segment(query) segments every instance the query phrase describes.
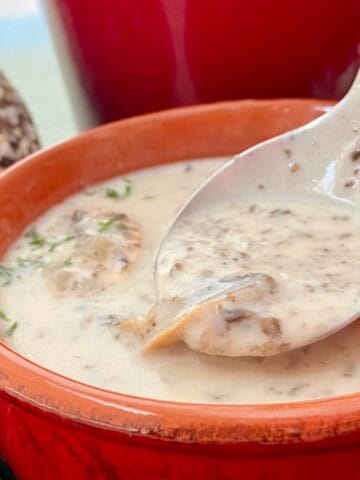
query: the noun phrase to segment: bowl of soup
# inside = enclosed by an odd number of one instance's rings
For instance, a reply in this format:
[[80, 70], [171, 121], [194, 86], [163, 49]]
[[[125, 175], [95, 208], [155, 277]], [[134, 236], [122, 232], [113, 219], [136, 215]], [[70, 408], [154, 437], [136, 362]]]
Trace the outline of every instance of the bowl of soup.
[[[0, 332], [2, 341], [0, 345], [0, 452], [20, 479], [166, 479], [259, 479], [318, 478], [319, 472], [328, 477], [359, 478], [360, 468], [356, 460], [360, 450], [360, 409], [359, 382], [360, 332], [358, 323], [313, 345], [267, 357], [255, 355], [240, 358], [197, 351], [179, 340], [147, 352], [131, 326], [149, 313], [157, 299], [153, 271], [157, 250], [171, 220], [189, 195], [233, 155], [263, 140], [311, 121], [331, 108], [331, 103], [313, 100], [249, 100], [183, 108], [136, 117], [100, 127], [29, 157], [0, 176]], [[333, 220], [346, 248], [351, 248], [345, 217], [338, 213]], [[286, 215], [278, 205], [269, 211], [262, 229], [270, 229], [268, 222], [285, 222]], [[319, 258], [313, 265], [313, 278], [332, 261]], [[326, 212], [319, 208], [313, 227], [320, 224]], [[279, 328], [273, 323], [265, 328], [270, 336]], [[304, 306], [313, 293], [309, 287], [302, 299]], [[171, 279], [183, 268], [175, 262]], [[228, 258], [229, 247], [224, 254], [228, 261], [237, 262], [237, 257]]]

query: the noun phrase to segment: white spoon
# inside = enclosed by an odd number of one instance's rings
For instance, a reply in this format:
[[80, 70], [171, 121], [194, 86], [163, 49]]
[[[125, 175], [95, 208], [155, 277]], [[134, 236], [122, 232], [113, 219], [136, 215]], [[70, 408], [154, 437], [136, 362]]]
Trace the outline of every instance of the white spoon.
[[[301, 195], [318, 196], [319, 200], [326, 198], [343, 206], [351, 208], [360, 206], [360, 168], [356, 170], [360, 163], [360, 71], [353, 85], [343, 100], [322, 117], [302, 127], [257, 145], [236, 156], [207, 180], [192, 196], [181, 209], [160, 246], [155, 264], [155, 277], [159, 288], [158, 268], [166, 253], [166, 248], [177, 224], [207, 205], [228, 199], [235, 199], [241, 195], [250, 197], [263, 188], [285, 198]], [[315, 338], [304, 339], [304, 345], [312, 343], [335, 333], [360, 317], [360, 298], [359, 307], [349, 316], [342, 318]], [[301, 168], [293, 175], [300, 164]]]

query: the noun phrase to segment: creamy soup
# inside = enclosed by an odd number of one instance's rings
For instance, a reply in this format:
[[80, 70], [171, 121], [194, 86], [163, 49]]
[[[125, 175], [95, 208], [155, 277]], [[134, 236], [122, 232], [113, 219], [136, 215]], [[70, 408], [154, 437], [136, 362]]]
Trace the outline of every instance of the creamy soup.
[[245, 198], [208, 205], [195, 214], [186, 217], [173, 230], [160, 255], [157, 275], [160, 300], [148, 318], [145, 333], [148, 337], [148, 347], [152, 348], [182, 340], [193, 349], [211, 355], [240, 356], [268, 356], [297, 348], [325, 336], [359, 311], [360, 273], [356, 265], [360, 265], [360, 218], [355, 209], [347, 208], [316, 196], [290, 201], [265, 192], [251, 196], [251, 203]]
[[[241, 286], [258, 292], [234, 311], [226, 303], [220, 322], [220, 335], [224, 326], [237, 335], [254, 317], [266, 339], [273, 341], [288, 336], [286, 318], [301, 336], [311, 323], [311, 315], [316, 307], [321, 314], [314, 323], [316, 332], [339, 314], [350, 311], [360, 292], [360, 253], [357, 247], [360, 239], [360, 220], [356, 214], [329, 205], [283, 204], [277, 199], [267, 202], [260, 198], [253, 202], [230, 205], [227, 211], [241, 220], [233, 223], [222, 209], [207, 212], [179, 234], [179, 244], [163, 266], [159, 279], [159, 303], [153, 274], [154, 260], [160, 242], [177, 210], [195, 189], [226, 160], [218, 159], [163, 166], [119, 177], [75, 195], [54, 208], [26, 230], [4, 258], [0, 270], [0, 318], [2, 339], [25, 356], [50, 369], [89, 384], [125, 393], [161, 399], [213, 403], [263, 403], [303, 400], [355, 392], [360, 390], [360, 327], [359, 322], [325, 340], [290, 352], [268, 357], [225, 357], [234, 346], [230, 344], [213, 345], [213, 338], [206, 348], [201, 342], [204, 323], [189, 322], [190, 328], [151, 349], [146, 346], [170, 326], [171, 315], [162, 323], [151, 322], [149, 313], [167, 299], [177, 297], [188, 302], [222, 292], [222, 284], [242, 282]], [[208, 236], [209, 222], [217, 225]], [[204, 294], [196, 285], [209, 288]], [[202, 282], [197, 284], [198, 275], [202, 275]], [[239, 237], [235, 247], [234, 236]]]

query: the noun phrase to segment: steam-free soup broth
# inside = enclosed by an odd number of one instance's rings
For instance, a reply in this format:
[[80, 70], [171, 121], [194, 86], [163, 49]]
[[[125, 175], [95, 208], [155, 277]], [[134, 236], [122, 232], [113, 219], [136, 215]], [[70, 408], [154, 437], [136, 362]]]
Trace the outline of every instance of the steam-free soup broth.
[[[294, 201], [287, 204], [280, 199], [263, 196], [235, 201], [206, 210], [181, 226], [159, 270], [158, 293], [154, 279], [154, 260], [160, 243], [174, 215], [191, 193], [211, 174], [224, 163], [226, 159], [208, 159], [163, 166], [135, 172], [86, 189], [53, 208], [28, 228], [3, 258], [0, 270], [0, 321], [2, 338], [20, 353], [47, 368], [86, 383], [128, 394], [179, 401], [215, 403], [261, 403], [294, 401], [332, 396], [360, 391], [360, 323], [355, 324], [320, 342], [283, 353], [289, 343], [319, 334], [356, 307], [360, 296], [360, 216], [354, 211], [324, 203]], [[194, 310], [186, 317], [189, 307], [216, 298], [206, 311]], [[238, 295], [221, 297], [223, 288], [244, 287]], [[263, 349], [250, 348], [260, 339]]]

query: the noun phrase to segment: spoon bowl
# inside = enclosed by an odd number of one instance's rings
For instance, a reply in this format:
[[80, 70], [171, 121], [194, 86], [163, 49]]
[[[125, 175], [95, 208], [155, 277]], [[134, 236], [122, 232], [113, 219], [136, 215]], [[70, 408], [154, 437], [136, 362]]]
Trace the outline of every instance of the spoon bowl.
[[[158, 295], [161, 299], [162, 289], [159, 274], [159, 265], [166, 262], [167, 248], [173, 239], [177, 226], [204, 208], [216, 203], [240, 199], [276, 197], [283, 201], [294, 201], [306, 198], [317, 204], [339, 206], [354, 211], [360, 204], [360, 72], [353, 85], [343, 100], [321, 117], [302, 127], [261, 143], [234, 157], [214, 174], [195, 192], [178, 213], [159, 249], [155, 264], [155, 276], [158, 287]], [[359, 305], [340, 319], [315, 334], [304, 336], [300, 343], [290, 343], [288, 348], [283, 345], [271, 355], [310, 344], [335, 333], [348, 325], [360, 317], [360, 300]], [[214, 299], [212, 294], [207, 298], [202, 298], [200, 303]]]

